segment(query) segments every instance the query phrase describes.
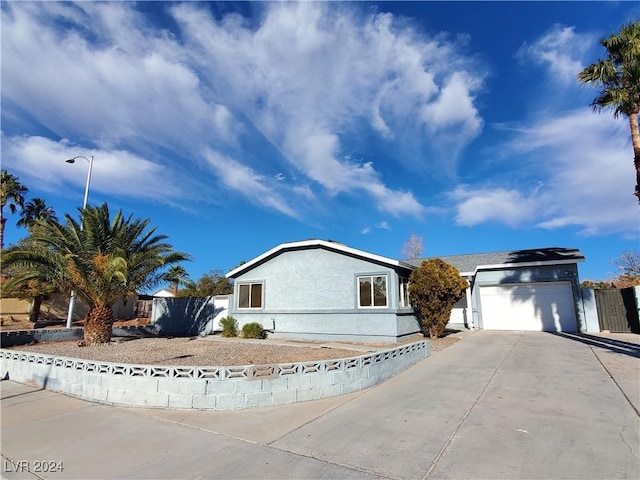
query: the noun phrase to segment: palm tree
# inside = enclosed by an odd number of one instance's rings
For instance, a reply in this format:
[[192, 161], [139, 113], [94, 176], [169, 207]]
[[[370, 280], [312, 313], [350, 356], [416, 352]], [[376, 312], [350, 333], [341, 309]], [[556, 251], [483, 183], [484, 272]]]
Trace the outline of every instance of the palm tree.
[[4, 207], [8, 205], [10, 213], [15, 214], [19, 207], [22, 208], [24, 204], [24, 198], [29, 189], [22, 185], [19, 181], [18, 177], [8, 173], [7, 169], [2, 169], [0, 175], [0, 250], [4, 249], [4, 230], [7, 219], [3, 215]]
[[174, 265], [163, 275], [163, 280], [172, 284], [172, 289], [174, 297], [178, 295], [178, 289], [180, 285], [187, 286], [191, 286], [193, 282], [190, 281], [189, 275], [183, 267], [179, 265]]
[[[7, 268], [4, 261], [2, 263], [2, 273], [4, 281], [2, 285], [2, 295], [5, 297], [15, 297], [31, 301], [31, 305], [29, 311], [29, 321], [35, 324], [39, 320], [42, 302], [56, 292], [54, 285], [48, 282], [46, 278], [40, 277], [30, 270], [16, 265]], [[17, 245], [12, 246], [5, 250], [5, 255], [12, 250], [24, 248], [29, 244], [29, 248], [36, 248], [38, 245], [30, 245], [34, 242], [28, 237], [19, 241]]]
[[39, 198], [35, 198], [24, 204], [20, 213], [21, 219], [17, 222], [17, 226], [30, 229], [35, 225], [38, 220], [51, 220], [49, 219], [57, 220], [56, 214], [52, 207], [47, 206], [45, 200]]
[[149, 220], [134, 219], [130, 216], [125, 218], [119, 210], [112, 219], [106, 203], [98, 207], [89, 207], [79, 211], [82, 220], [78, 221], [66, 214], [64, 225], [54, 219], [39, 221], [31, 236], [34, 242], [22, 249], [11, 250], [3, 258], [3, 263], [8, 267], [14, 266], [28, 271], [19, 278], [25, 280], [34, 277], [45, 279], [60, 291], [74, 291], [90, 307], [84, 330], [84, 341], [87, 346], [108, 343], [111, 337], [113, 320], [112, 304], [142, 289], [151, 288], [162, 281], [166, 267], [191, 259], [188, 254], [174, 251], [170, 244], [165, 243], [167, 236], [156, 234], [156, 228], [148, 228]]
[[594, 111], [600, 111], [604, 109], [612, 109], [615, 118], [622, 114], [628, 117], [631, 131], [631, 135], [634, 152], [634, 163], [636, 171], [636, 181], [635, 194], [640, 204], [640, 136], [638, 124], [638, 114], [640, 110], [640, 21], [622, 25], [619, 33], [613, 33], [609, 37], [601, 39], [600, 44], [607, 50], [607, 58], [601, 59], [582, 70], [577, 76], [580, 83], [601, 87], [601, 91], [591, 104]]

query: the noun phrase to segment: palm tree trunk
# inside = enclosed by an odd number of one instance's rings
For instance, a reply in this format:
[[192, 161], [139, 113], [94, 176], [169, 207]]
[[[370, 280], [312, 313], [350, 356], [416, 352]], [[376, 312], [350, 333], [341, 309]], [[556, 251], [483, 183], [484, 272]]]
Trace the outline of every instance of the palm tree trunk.
[[4, 247], [4, 232], [5, 224], [7, 220], [7, 219], [2, 216], [1, 208], [0, 211], [0, 249], [1, 251]]
[[634, 151], [634, 164], [636, 171], [636, 180], [635, 195], [638, 199], [639, 204], [640, 202], [640, 135], [638, 121], [638, 112], [633, 112], [629, 114], [629, 120], [631, 132], [632, 143]]
[[33, 298], [32, 308], [29, 314], [29, 321], [35, 324], [38, 320], [41, 308], [42, 300], [42, 295], [38, 295]]
[[84, 327], [84, 342], [86, 346], [94, 346], [109, 343], [111, 338], [114, 318], [113, 317], [113, 312], [111, 308], [102, 306], [104, 307], [93, 307], [88, 314]]

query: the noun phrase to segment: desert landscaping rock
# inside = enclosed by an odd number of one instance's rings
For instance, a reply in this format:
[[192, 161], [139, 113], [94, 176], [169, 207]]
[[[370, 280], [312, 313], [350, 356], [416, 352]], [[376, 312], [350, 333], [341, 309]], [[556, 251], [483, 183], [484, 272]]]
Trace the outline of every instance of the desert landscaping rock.
[[[47, 342], [23, 345], [12, 349], [72, 358], [119, 363], [154, 365], [197, 366], [226, 366], [271, 364], [316, 361], [359, 356], [363, 354], [362, 349], [350, 344], [346, 344], [329, 348], [316, 345], [303, 346], [281, 342], [277, 344], [261, 343], [262, 341], [247, 342], [237, 339], [222, 339], [215, 341], [206, 338], [147, 338], [125, 339], [116, 337], [108, 344], [101, 346], [79, 346], [77, 341]], [[432, 340], [432, 352], [436, 352], [458, 341], [456, 337], [445, 337]], [[372, 345], [371, 350], [394, 347], [389, 344]]]

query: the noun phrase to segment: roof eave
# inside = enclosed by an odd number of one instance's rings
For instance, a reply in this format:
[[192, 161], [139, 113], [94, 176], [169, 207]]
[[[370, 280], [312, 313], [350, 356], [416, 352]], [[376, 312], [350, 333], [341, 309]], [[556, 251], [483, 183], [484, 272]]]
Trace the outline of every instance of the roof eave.
[[478, 265], [475, 270], [474, 275], [480, 270], [489, 270], [511, 268], [531, 267], [535, 267], [551, 265], [566, 265], [584, 262], [585, 261], [584, 256], [580, 258], [569, 259], [563, 260], [553, 260], [530, 262], [512, 263], [492, 264], [486, 265]]
[[271, 257], [288, 250], [293, 249], [316, 247], [321, 247], [381, 263], [391, 266], [414, 270], [413, 266], [397, 260], [356, 249], [347, 246], [339, 243], [321, 240], [304, 240], [304, 241], [284, 243], [277, 246], [248, 262], [232, 270], [226, 274], [226, 278], [234, 278]]

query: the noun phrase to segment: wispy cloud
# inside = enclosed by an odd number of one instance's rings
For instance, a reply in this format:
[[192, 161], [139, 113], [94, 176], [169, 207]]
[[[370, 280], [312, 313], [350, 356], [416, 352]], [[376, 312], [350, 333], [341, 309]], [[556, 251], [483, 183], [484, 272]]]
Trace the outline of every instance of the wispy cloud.
[[528, 163], [527, 177], [521, 179], [536, 187], [518, 187], [511, 178], [508, 182], [512, 187], [490, 185], [480, 186], [460, 186], [449, 195], [456, 205], [456, 222], [468, 226], [493, 221], [512, 226], [535, 225], [544, 228], [578, 227], [583, 234], [616, 233], [637, 233], [637, 206], [632, 194], [635, 181], [631, 159], [632, 153], [627, 123], [623, 119], [615, 120], [609, 115], [595, 115], [586, 108], [553, 117], [541, 118], [520, 128], [515, 139], [503, 148], [504, 158], [513, 164]]
[[278, 182], [278, 179], [268, 179], [258, 174], [250, 168], [236, 160], [209, 149], [205, 149], [203, 155], [221, 180], [227, 187], [244, 196], [255, 203], [264, 205], [285, 215], [296, 218], [298, 214], [276, 190], [270, 183]]
[[[3, 8], [3, 115], [44, 128], [55, 136], [84, 142], [86, 148], [137, 152], [131, 155], [154, 155], [154, 161], [172, 172], [183, 172], [192, 164], [208, 165], [224, 186], [236, 191], [235, 177], [227, 175], [200, 152], [215, 152], [218, 158], [235, 158], [236, 166], [257, 176], [273, 177], [281, 171], [295, 172], [299, 185], [310, 185], [315, 194], [307, 199], [330, 200], [335, 194], [368, 195], [379, 211], [396, 216], [421, 216], [426, 209], [411, 191], [393, 186], [366, 158], [359, 162], [346, 161], [347, 148], [365, 128], [389, 146], [389, 162], [401, 166], [427, 157], [434, 167], [445, 163], [455, 170], [457, 153], [481, 132], [482, 120], [473, 102], [483, 80], [476, 64], [457, 51], [455, 40], [427, 37], [402, 18], [349, 5], [305, 2], [257, 4], [261, 14], [251, 22], [234, 14], [215, 19], [204, 4], [177, 4], [168, 11], [180, 28], [175, 33], [156, 28], [129, 3], [4, 3]], [[294, 203], [284, 198], [300, 186], [284, 191], [262, 181], [261, 186], [282, 201], [259, 204], [291, 216]], [[401, 152], [407, 136], [421, 139], [422, 154], [408, 157]], [[246, 150], [267, 144], [268, 155], [246, 155]], [[254, 202], [256, 197], [248, 192], [240, 192]]]
[[574, 27], [564, 26], [556, 24], [547, 32], [531, 44], [525, 43], [518, 49], [517, 58], [522, 62], [531, 61], [548, 69], [550, 73], [550, 78], [565, 84], [575, 83], [576, 74], [584, 67], [581, 62], [584, 54], [594, 43], [594, 39], [591, 35], [583, 34], [577, 34]]
[[45, 191], [60, 191], [60, 186], [73, 184], [84, 188], [87, 172], [87, 164], [82, 168], [66, 164], [64, 160], [80, 155], [87, 157], [94, 156], [92, 183], [92, 191], [116, 196], [157, 201], [167, 204], [173, 199], [181, 196], [188, 197], [188, 179], [183, 184], [185, 191], [176, 186], [181, 182], [166, 184], [167, 169], [161, 165], [127, 151], [115, 149], [82, 149], [65, 139], [56, 142], [45, 137], [35, 136], [8, 137], [2, 135], [3, 168], [10, 164], [12, 170], [30, 178], [30, 185], [35, 186]]
[[525, 44], [518, 50], [518, 58], [523, 62], [531, 61], [545, 67], [538, 84], [546, 92], [548, 83], [554, 86], [549, 95], [532, 96], [527, 109], [536, 112], [534, 118], [514, 123], [496, 125], [505, 139], [492, 147], [493, 157], [490, 162], [498, 169], [490, 172], [485, 182], [459, 186], [448, 194], [455, 207], [458, 225], [471, 226], [491, 222], [518, 228], [536, 227], [545, 229], [576, 228], [584, 235], [623, 233], [637, 234], [637, 205], [633, 198], [634, 173], [630, 160], [632, 153], [628, 125], [624, 119], [615, 119], [608, 114], [596, 115], [589, 109], [586, 101], [583, 109], [563, 108], [563, 100], [581, 95], [575, 75], [582, 67], [581, 61], [586, 51], [596, 40], [590, 35], [576, 33], [575, 28], [556, 25], [530, 44]]
[[[197, 6], [181, 4], [173, 9], [175, 17], [181, 24], [189, 49], [201, 62], [200, 69], [221, 97], [235, 100], [232, 110], [239, 109], [250, 119], [254, 127], [279, 148], [285, 160], [300, 173], [322, 186], [329, 195], [364, 191], [372, 196], [380, 210], [395, 215], [421, 215], [424, 209], [410, 192], [400, 192], [387, 185], [369, 162], [356, 163], [344, 160], [344, 137], [355, 133], [367, 125], [388, 140], [408, 131], [431, 139], [433, 151], [442, 141], [441, 134], [454, 131], [459, 134], [454, 143], [463, 145], [478, 134], [482, 123], [473, 104], [473, 93], [482, 81], [470, 71], [470, 62], [456, 54], [454, 44], [421, 37], [390, 14], [364, 15], [342, 4], [331, 4], [300, 2], [293, 4], [274, 3], [266, 5], [259, 27], [251, 27], [238, 17], [214, 20]], [[445, 112], [456, 109], [455, 115]], [[403, 160], [390, 158], [391, 163]], [[400, 201], [388, 201], [398, 196]]]

